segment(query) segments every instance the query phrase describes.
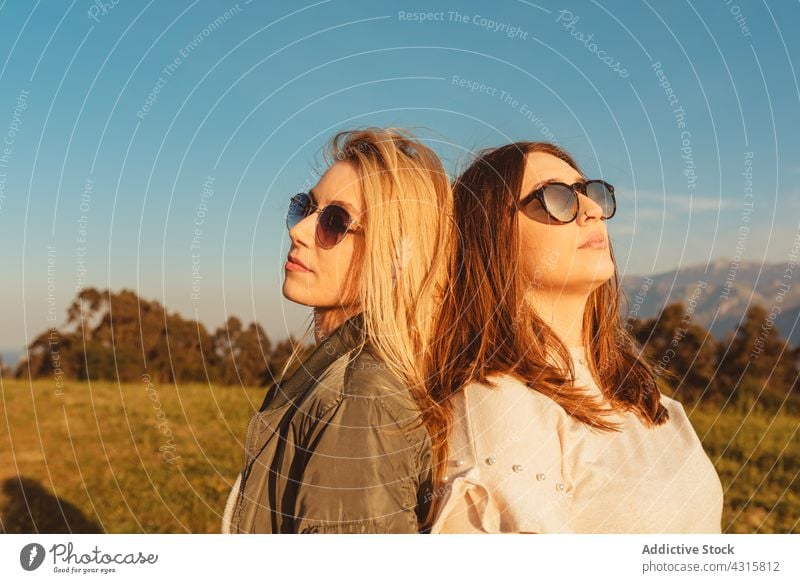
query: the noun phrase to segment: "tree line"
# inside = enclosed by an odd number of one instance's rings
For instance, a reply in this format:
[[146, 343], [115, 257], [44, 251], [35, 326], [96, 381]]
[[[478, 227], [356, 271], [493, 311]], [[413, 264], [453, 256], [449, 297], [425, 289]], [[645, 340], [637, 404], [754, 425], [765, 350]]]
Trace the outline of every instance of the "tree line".
[[114, 292], [85, 288], [76, 297], [67, 310], [67, 321], [61, 328], [47, 330], [35, 338], [28, 347], [27, 356], [17, 365], [14, 375], [19, 378], [51, 378], [129, 382], [139, 380], [146, 374], [154, 381], [165, 383], [210, 382], [226, 385], [267, 386], [278, 380], [285, 365], [296, 347], [304, 354], [310, 347], [299, 347], [298, 340], [292, 337], [273, 344], [260, 324], [253, 322], [245, 326], [238, 317], [232, 316], [211, 334], [202, 323], [167, 311], [159, 302], [144, 300], [131, 290]]
[[[234, 315], [211, 334], [201, 323], [168, 312], [159, 302], [143, 300], [130, 290], [115, 292], [87, 288], [81, 291], [69, 307], [65, 325], [42, 333], [29, 345], [27, 359], [22, 360], [13, 372], [16, 377], [53, 378], [130, 382], [141, 379], [144, 373], [157, 382], [209, 382], [226, 385], [267, 386], [278, 380], [292, 352], [297, 348], [301, 358], [313, 348], [292, 337], [274, 344], [260, 325], [254, 321], [246, 326]], [[717, 339], [703, 327], [693, 321], [682, 302], [668, 305], [655, 319], [628, 319], [627, 326], [639, 344], [656, 365], [656, 372], [672, 387], [680, 401], [689, 402], [702, 398], [735, 401], [746, 395], [778, 406], [786, 403], [788, 396], [794, 404], [799, 393], [800, 348], [791, 346], [771, 324], [768, 311], [760, 305], [751, 305], [738, 327], [722, 339]]]
[[791, 409], [800, 409], [800, 347], [794, 347], [782, 337], [765, 307], [755, 304], [749, 307], [738, 326], [721, 339], [717, 339], [703, 327], [693, 322], [683, 303], [679, 302], [667, 306], [657, 317], [645, 320], [632, 319], [628, 321], [629, 328], [648, 356], [656, 362], [656, 371], [674, 390], [679, 401], [692, 403], [701, 398], [731, 403], [741, 402], [756, 403], [773, 408], [785, 406]]

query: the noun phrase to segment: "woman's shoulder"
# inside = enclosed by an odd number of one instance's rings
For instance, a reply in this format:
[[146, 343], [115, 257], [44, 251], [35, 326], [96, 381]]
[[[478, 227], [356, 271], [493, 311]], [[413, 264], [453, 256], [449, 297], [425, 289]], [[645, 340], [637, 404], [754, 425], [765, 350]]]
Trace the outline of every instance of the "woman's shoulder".
[[363, 399], [371, 399], [375, 404], [385, 409], [399, 422], [407, 421], [412, 423], [419, 414], [419, 409], [407, 383], [401, 378], [367, 345], [364, 349], [351, 355], [346, 364], [342, 390], [343, 398], [348, 399], [356, 398]]
[[353, 352], [344, 359], [341, 364], [344, 368], [341, 390], [343, 399], [369, 399], [375, 404], [398, 413], [402, 411], [409, 411], [418, 412], [418, 408], [407, 383], [387, 365], [385, 361], [376, 355], [368, 344], [364, 349]]
[[562, 532], [569, 529], [567, 507], [574, 487], [564, 477], [563, 433], [565, 411], [553, 401], [515, 378], [505, 375], [489, 377], [486, 383], [470, 383], [453, 395], [453, 424], [448, 442], [448, 463], [447, 470], [448, 498], [437, 520], [438, 527], [449, 517], [448, 504], [454, 504], [466, 488], [483, 499], [480, 523], [485, 532]]
[[407, 384], [390, 369], [370, 348], [366, 346], [354, 349], [338, 358], [317, 375], [305, 390], [304, 402], [301, 406], [307, 413], [322, 412], [332, 407], [352, 402], [368, 403], [372, 406], [393, 409], [414, 407], [414, 401]]
[[344, 395], [349, 396], [384, 397], [391, 396], [402, 397], [409, 393], [408, 387], [374, 351], [370, 346], [366, 345], [362, 348], [353, 351], [342, 358], [339, 364], [343, 367], [342, 390]]
[[567, 414], [557, 403], [519, 380], [507, 375], [495, 375], [488, 378], [486, 383], [471, 383], [465, 386], [453, 396], [453, 425], [449, 448], [457, 467], [459, 458], [470, 464], [509, 469], [516, 467], [518, 471], [532, 460], [537, 460], [535, 467], [554, 464], [560, 465], [562, 433]]
[[508, 374], [496, 374], [488, 376], [485, 382], [473, 382], [466, 385], [451, 397], [457, 408], [470, 410], [471, 418], [478, 420], [485, 418], [498, 420], [503, 419], [515, 423], [522, 422], [516, 427], [525, 427], [533, 431], [552, 428], [547, 425], [568, 416], [563, 408], [549, 397], [531, 387], [519, 379]]
[[320, 398], [331, 397], [337, 398], [343, 395], [366, 395], [383, 393], [388, 389], [400, 389], [404, 386], [399, 378], [391, 372], [385, 363], [370, 350], [368, 346], [359, 346], [349, 350], [333, 359], [322, 368], [309, 370], [310, 378], [303, 391], [306, 397]]
[[676, 431], [681, 431], [690, 433], [694, 435], [695, 431], [691, 422], [689, 416], [683, 403], [674, 397], [672, 397], [660, 392], [660, 402], [667, 410], [669, 417], [666, 426]]

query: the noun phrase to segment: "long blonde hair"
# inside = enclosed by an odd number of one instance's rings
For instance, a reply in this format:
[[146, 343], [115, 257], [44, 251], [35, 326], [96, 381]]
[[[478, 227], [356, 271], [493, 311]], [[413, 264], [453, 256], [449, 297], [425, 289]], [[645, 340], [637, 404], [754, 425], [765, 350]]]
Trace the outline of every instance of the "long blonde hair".
[[[363, 226], [364, 240], [356, 245], [353, 262], [357, 267], [351, 290], [359, 300], [364, 319], [365, 335], [375, 356], [383, 361], [387, 368], [407, 385], [421, 413], [420, 421], [429, 428], [442, 426], [441, 411], [431, 397], [423, 364], [429, 357], [435, 315], [444, 293], [454, 238], [452, 219], [453, 202], [450, 181], [437, 155], [405, 130], [394, 128], [367, 128], [337, 133], [330, 142], [326, 157], [329, 163], [348, 161], [354, 165], [359, 176], [365, 211], [359, 221]], [[432, 435], [434, 448], [441, 447]]]
[[436, 154], [429, 148], [414, 140], [407, 131], [394, 128], [370, 129], [340, 132], [331, 140], [329, 156], [336, 161], [347, 160], [354, 164], [359, 174], [365, 206], [364, 237], [357, 293], [363, 310], [366, 334], [378, 357], [413, 390], [425, 384], [424, 372], [420, 366], [421, 359], [427, 355], [434, 314], [439, 303], [447, 274], [449, 250], [452, 242], [451, 229], [452, 195], [449, 180]]

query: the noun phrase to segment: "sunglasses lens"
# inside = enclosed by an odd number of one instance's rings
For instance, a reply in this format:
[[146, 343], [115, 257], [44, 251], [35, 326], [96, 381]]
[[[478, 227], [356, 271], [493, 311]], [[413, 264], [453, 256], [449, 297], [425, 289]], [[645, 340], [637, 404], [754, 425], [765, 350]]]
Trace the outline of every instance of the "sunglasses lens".
[[330, 248], [336, 245], [343, 239], [349, 228], [352, 221], [348, 212], [343, 208], [336, 205], [328, 205], [320, 215], [317, 227], [317, 238], [320, 245], [324, 248]]
[[308, 216], [311, 206], [311, 199], [306, 193], [300, 193], [291, 198], [286, 218], [287, 229], [291, 230], [295, 226], [301, 221]]
[[615, 199], [612, 191], [607, 184], [601, 181], [590, 181], [586, 183], [586, 193], [587, 197], [600, 206], [602, 210], [602, 216], [607, 219], [613, 216], [616, 209]]
[[551, 216], [562, 222], [568, 222], [574, 219], [576, 215], [577, 205], [577, 198], [571, 189], [567, 186], [556, 184], [545, 186], [543, 196], [546, 209]]

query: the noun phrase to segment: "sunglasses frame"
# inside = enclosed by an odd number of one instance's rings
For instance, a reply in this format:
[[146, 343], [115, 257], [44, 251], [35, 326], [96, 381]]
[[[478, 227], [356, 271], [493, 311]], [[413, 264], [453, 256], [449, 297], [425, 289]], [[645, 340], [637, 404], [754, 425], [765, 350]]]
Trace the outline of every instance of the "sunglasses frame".
[[[318, 214], [315, 229], [315, 239], [318, 245], [324, 249], [331, 249], [340, 243], [348, 233], [355, 233], [361, 230], [363, 226], [358, 220], [353, 218], [349, 211], [344, 207], [335, 203], [320, 207], [313, 200], [310, 194], [306, 192], [300, 192], [290, 197], [290, 207], [300, 195], [306, 197], [308, 204], [306, 214], [293, 225], [289, 225], [289, 212], [287, 209], [286, 220], [286, 226], [289, 231], [303, 220], [313, 214]], [[321, 226], [320, 216], [329, 208], [335, 208], [339, 209], [347, 215], [348, 219], [346, 230], [334, 244], [329, 246], [323, 243], [320, 234], [320, 230], [325, 228]]]
[[597, 179], [568, 184], [561, 182], [549, 182], [542, 185], [533, 191], [522, 200], [519, 205], [519, 210], [528, 216], [525, 210], [529, 204], [535, 200], [538, 200], [550, 218], [562, 224], [567, 224], [572, 222], [577, 219], [579, 208], [579, 204], [575, 204], [575, 212], [571, 220], [563, 221], [554, 216], [547, 207], [544, 196], [544, 192], [547, 187], [557, 185], [566, 187], [572, 191], [576, 203], [580, 202], [577, 195], [582, 194], [588, 197], [586, 190], [587, 185], [594, 183], [600, 183], [604, 185], [609, 192], [614, 206], [611, 214], [607, 217], [602, 217], [603, 221], [611, 218], [615, 215], [617, 207], [614, 186], [605, 181]]

